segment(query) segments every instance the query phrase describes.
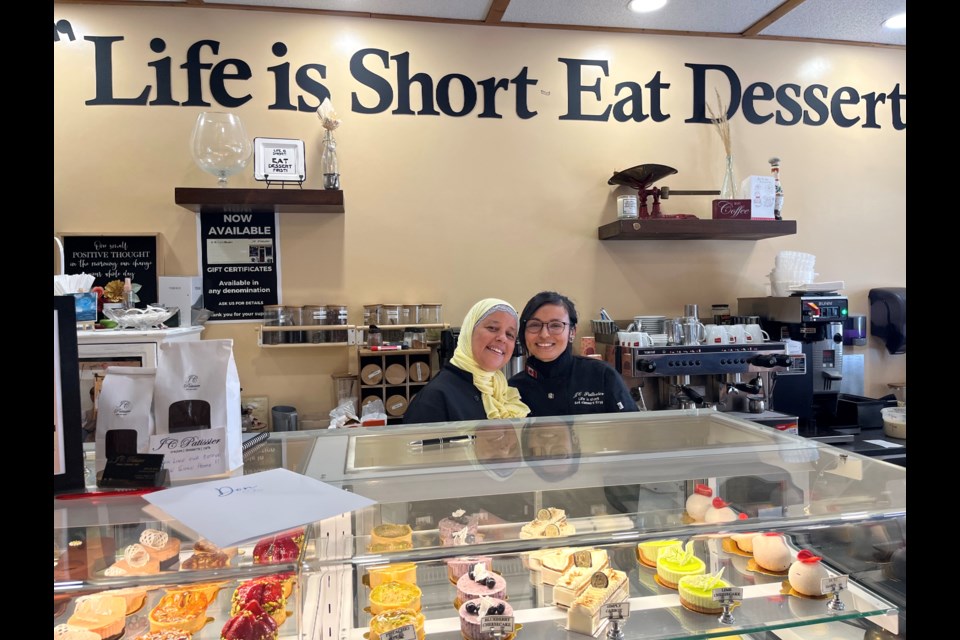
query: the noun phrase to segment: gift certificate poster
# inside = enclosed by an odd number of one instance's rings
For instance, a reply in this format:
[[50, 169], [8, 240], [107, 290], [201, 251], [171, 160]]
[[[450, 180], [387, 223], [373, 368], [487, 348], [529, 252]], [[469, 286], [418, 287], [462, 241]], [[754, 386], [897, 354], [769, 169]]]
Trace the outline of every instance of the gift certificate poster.
[[281, 297], [279, 288], [280, 274], [278, 231], [278, 214], [273, 212], [223, 213], [201, 212], [198, 217], [200, 262], [202, 266], [204, 307], [213, 313], [210, 321], [262, 321], [264, 305], [277, 305]]

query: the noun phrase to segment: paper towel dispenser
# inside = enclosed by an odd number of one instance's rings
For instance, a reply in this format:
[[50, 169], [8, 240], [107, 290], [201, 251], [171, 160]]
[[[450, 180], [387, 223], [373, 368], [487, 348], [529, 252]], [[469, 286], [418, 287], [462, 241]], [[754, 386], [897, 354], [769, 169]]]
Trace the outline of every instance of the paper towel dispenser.
[[870, 307], [870, 328], [871, 334], [884, 340], [887, 350], [892, 354], [906, 353], [906, 287], [901, 287], [870, 289], [868, 296]]

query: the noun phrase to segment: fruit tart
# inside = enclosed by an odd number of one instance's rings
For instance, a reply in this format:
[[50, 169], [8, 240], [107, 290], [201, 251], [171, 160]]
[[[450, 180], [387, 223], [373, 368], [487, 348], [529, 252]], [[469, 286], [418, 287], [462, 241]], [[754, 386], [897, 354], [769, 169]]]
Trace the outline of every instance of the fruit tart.
[[67, 624], [74, 627], [80, 627], [97, 634], [104, 640], [111, 640], [121, 637], [125, 630], [126, 600], [121, 596], [97, 594], [79, 597], [73, 613], [67, 620]]
[[100, 635], [83, 627], [66, 624], [61, 624], [54, 627], [54, 640], [102, 640]]
[[300, 528], [260, 540], [255, 546], [253, 553], [253, 563], [258, 564], [278, 564], [298, 561], [305, 539], [305, 529]]
[[278, 636], [278, 627], [276, 621], [264, 611], [258, 602], [252, 600], [238, 613], [228, 620], [222, 628], [220, 636], [221, 640], [275, 640]]
[[231, 558], [237, 553], [236, 547], [226, 548], [222, 549], [210, 542], [205, 540], [198, 540], [193, 546], [193, 554], [182, 562], [181, 561], [180, 570], [196, 570], [217, 569], [226, 567], [230, 562]]
[[160, 573], [160, 565], [159, 561], [151, 557], [148, 551], [139, 542], [127, 546], [124, 550], [123, 558], [115, 562], [104, 571], [104, 576], [111, 577], [126, 576], [149, 575]]
[[167, 533], [156, 529], [148, 528], [143, 531], [139, 538], [139, 544], [143, 546], [152, 558], [158, 561], [161, 569], [169, 569], [173, 567], [179, 559], [179, 555], [181, 543], [178, 538], [171, 536]]
[[287, 618], [286, 603], [286, 598], [282, 579], [276, 576], [267, 576], [246, 581], [240, 584], [235, 591], [231, 600], [231, 615], [236, 615], [246, 608], [246, 604], [256, 601], [266, 613], [273, 617], [279, 627]]
[[167, 629], [169, 630], [155, 631], [150, 631], [138, 636], [133, 640], [192, 640], [192, 633], [181, 629]]
[[211, 600], [208, 593], [200, 589], [180, 589], [173, 591], [169, 591], [149, 613], [150, 631], [157, 631], [178, 629], [194, 633], [198, 632], [207, 622], [207, 608]]

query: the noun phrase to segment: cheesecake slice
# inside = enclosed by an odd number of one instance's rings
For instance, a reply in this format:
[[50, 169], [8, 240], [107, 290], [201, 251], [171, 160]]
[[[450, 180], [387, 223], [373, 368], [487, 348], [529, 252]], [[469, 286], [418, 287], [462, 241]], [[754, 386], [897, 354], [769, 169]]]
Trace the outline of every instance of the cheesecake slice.
[[561, 575], [554, 586], [553, 592], [554, 604], [567, 609], [590, 585], [590, 580], [595, 573], [610, 566], [606, 551], [602, 549], [587, 549], [580, 552], [574, 557], [581, 559], [580, 565], [586, 564], [589, 560], [589, 566], [577, 566], [577, 562]]
[[602, 609], [604, 604], [625, 601], [629, 596], [629, 582], [624, 572], [608, 568], [595, 573], [586, 589], [573, 603], [567, 611], [567, 629], [572, 632], [590, 635], [594, 635], [605, 620], [602, 616]]

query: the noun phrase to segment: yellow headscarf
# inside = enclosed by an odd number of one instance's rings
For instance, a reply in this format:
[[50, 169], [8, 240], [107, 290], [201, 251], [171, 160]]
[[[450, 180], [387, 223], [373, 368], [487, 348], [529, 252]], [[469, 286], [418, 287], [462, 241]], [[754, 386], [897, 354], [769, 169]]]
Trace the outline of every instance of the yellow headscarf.
[[492, 312], [505, 311], [517, 318], [518, 314], [510, 304], [500, 299], [489, 298], [477, 302], [466, 315], [463, 321], [455, 350], [450, 362], [455, 366], [472, 374], [474, 386], [480, 391], [487, 417], [491, 419], [526, 417], [530, 411], [529, 407], [522, 402], [518, 390], [508, 385], [505, 375], [499, 370], [492, 372], [485, 371], [477, 363], [472, 354], [472, 335], [477, 324]]

